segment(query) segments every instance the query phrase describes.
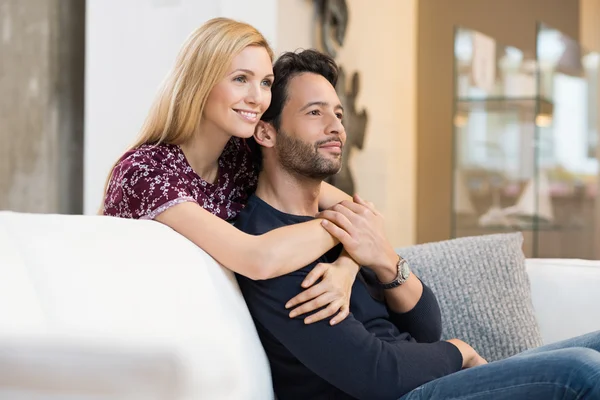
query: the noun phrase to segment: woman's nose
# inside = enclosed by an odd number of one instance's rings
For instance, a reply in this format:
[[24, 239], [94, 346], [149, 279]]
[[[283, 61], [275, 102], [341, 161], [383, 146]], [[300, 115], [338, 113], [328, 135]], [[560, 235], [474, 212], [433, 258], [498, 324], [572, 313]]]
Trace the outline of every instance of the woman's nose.
[[255, 85], [249, 85], [248, 93], [247, 94], [246, 101], [250, 104], [260, 104], [263, 95], [261, 89]]

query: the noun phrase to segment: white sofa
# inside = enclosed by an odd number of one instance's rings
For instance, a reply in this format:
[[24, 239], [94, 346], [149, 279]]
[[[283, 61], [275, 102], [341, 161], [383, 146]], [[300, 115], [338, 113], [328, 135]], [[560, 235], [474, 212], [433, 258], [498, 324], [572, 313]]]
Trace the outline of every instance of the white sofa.
[[[199, 248], [167, 227], [153, 221], [137, 221], [95, 216], [38, 215], [0, 212], [0, 400], [85, 399], [203, 400], [273, 398], [268, 362], [234, 277]], [[534, 306], [545, 343], [600, 329], [600, 262], [576, 260], [527, 260]]]

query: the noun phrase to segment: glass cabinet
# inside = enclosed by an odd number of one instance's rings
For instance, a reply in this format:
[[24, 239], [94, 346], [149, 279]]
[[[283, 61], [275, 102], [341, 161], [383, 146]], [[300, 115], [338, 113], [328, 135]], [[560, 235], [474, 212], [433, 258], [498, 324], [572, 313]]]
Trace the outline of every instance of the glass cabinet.
[[524, 250], [527, 257], [560, 258], [600, 258], [600, 219], [598, 149], [598, 71], [600, 58], [598, 54], [585, 51], [579, 44], [551, 27], [539, 23], [535, 53], [528, 53], [514, 47], [501, 44], [492, 38], [476, 31], [458, 27], [455, 32], [455, 85], [453, 131], [453, 174], [452, 237], [459, 237], [503, 232], [522, 231], [525, 238]]

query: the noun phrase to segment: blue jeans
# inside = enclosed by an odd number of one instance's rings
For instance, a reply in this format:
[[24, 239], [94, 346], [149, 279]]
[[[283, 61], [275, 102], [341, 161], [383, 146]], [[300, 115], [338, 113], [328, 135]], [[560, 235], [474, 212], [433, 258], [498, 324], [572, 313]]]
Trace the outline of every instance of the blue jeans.
[[560, 399], [568, 400], [575, 399], [600, 399], [600, 331], [529, 350], [509, 358], [458, 372], [427, 383], [404, 395], [400, 400], [415, 400], [420, 399], [439, 400], [518, 400], [522, 399], [533, 400], [541, 399], [545, 400]]

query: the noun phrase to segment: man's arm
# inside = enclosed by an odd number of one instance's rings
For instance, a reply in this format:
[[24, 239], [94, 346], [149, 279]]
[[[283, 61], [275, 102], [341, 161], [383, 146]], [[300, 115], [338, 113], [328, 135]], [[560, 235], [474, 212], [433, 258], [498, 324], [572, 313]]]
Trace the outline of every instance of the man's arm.
[[400, 288], [390, 290], [385, 296], [388, 307], [388, 311], [390, 314], [390, 319], [400, 331], [410, 333], [418, 342], [431, 343], [441, 340], [442, 329], [441, 312], [436, 298], [431, 289], [422, 283], [422, 296], [412, 310], [404, 313], [398, 313], [389, 305], [390, 301], [389, 299], [394, 297], [393, 291]]
[[[331, 233], [339, 237], [348, 236], [344, 243], [344, 247], [355, 260], [375, 272], [380, 282], [388, 283], [396, 278], [398, 273], [397, 265], [399, 257], [385, 236], [383, 217], [372, 204], [363, 200], [358, 196], [354, 196], [355, 202], [344, 201], [336, 205], [330, 210], [323, 211], [319, 215], [329, 220], [323, 222], [323, 226]], [[418, 342], [431, 342], [439, 340], [441, 333], [441, 318], [437, 301], [431, 291], [425, 288], [416, 276], [411, 275], [406, 283], [397, 288], [385, 290], [386, 301], [393, 321], [399, 328], [411, 334]]]
[[[384, 290], [388, 306], [397, 313], [406, 313], [412, 310], [421, 299], [423, 292], [423, 284], [412, 272], [407, 281], [395, 288]], [[398, 267], [399, 257], [386, 239], [386, 243], [381, 246], [385, 248], [387, 253], [383, 259], [383, 261], [378, 264], [367, 266], [377, 274], [378, 282], [388, 283], [396, 279], [398, 275]]]
[[[244, 281], [242, 287], [246, 301], [255, 320], [272, 334], [279, 341], [301, 362], [316, 374], [341, 390], [358, 399], [384, 399], [397, 398], [424, 383], [459, 370], [462, 366], [462, 357], [456, 346], [446, 342], [428, 343], [400, 342], [390, 342], [382, 341], [366, 330], [364, 326], [351, 315], [337, 325], [332, 327], [325, 321], [309, 325], [304, 324], [302, 318], [289, 319], [287, 310], [283, 306], [286, 299], [297, 293], [308, 269], [304, 269], [288, 275], [265, 281]], [[356, 284], [355, 290], [360, 289]]]
[[[396, 288], [383, 290], [390, 315], [391, 321], [402, 331], [410, 333], [417, 341], [430, 343], [440, 340], [442, 331], [441, 314], [437, 300], [433, 292], [412, 272], [407, 281]], [[388, 261], [383, 265], [372, 266], [371, 268], [375, 273], [379, 282], [387, 283], [393, 281], [398, 275], [397, 265], [399, 258], [388, 242], [387, 245], [389, 253], [387, 257]]]

